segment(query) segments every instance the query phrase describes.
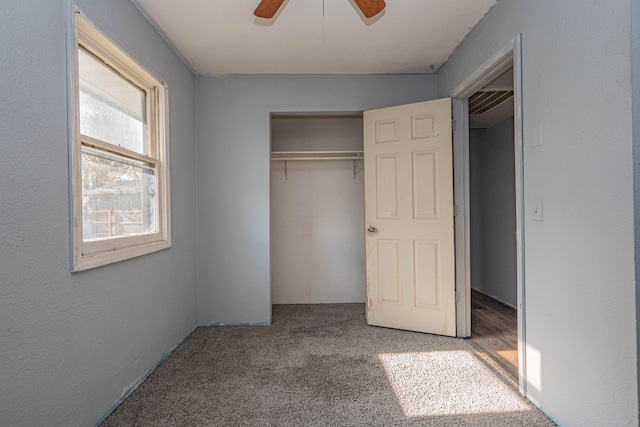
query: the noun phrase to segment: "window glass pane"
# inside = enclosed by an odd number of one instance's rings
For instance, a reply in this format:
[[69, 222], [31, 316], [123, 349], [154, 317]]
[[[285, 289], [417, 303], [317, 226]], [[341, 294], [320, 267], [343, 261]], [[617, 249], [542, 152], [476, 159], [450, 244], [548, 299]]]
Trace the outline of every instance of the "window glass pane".
[[82, 188], [83, 234], [84, 241], [88, 241], [157, 232], [157, 200], [156, 196], [157, 182], [153, 164], [133, 160], [95, 149], [82, 146]]
[[80, 133], [142, 154], [146, 154], [145, 134], [146, 130], [146, 96], [145, 92], [125, 79], [85, 50], [79, 48], [79, 89]]

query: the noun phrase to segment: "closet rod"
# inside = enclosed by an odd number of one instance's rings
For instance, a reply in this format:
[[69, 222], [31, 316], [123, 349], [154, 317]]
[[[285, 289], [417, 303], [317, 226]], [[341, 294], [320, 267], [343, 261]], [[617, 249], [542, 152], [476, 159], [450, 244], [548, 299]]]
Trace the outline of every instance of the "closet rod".
[[288, 151], [284, 152], [272, 152], [272, 160], [278, 161], [279, 160], [303, 161], [324, 160], [359, 160], [363, 159], [363, 151]]
[[272, 154], [275, 155], [304, 155], [313, 154], [326, 155], [337, 154], [335, 155], [344, 154], [363, 154], [363, 150], [349, 150], [327, 151], [314, 151], [308, 150], [310, 151], [273, 151]]
[[325, 160], [361, 160], [365, 159], [361, 156], [339, 157], [318, 156], [316, 157], [272, 157], [272, 161], [304, 161]]

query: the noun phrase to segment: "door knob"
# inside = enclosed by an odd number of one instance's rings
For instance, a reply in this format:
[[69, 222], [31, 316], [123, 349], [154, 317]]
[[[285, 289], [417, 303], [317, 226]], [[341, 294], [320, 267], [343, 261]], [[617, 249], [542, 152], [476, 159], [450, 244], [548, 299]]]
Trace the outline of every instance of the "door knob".
[[376, 227], [372, 225], [370, 225], [367, 227], [367, 231], [371, 232], [375, 232], [376, 231]]

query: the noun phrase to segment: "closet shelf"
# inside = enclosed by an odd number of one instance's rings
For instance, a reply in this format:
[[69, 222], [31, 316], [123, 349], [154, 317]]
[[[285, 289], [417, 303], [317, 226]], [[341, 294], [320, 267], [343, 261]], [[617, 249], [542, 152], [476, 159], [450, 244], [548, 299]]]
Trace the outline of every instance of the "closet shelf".
[[345, 160], [349, 160], [353, 161], [353, 179], [356, 179], [357, 169], [357, 160], [364, 160], [363, 151], [274, 151], [272, 154], [272, 161], [282, 161], [284, 166], [285, 181], [288, 179], [288, 174], [287, 161], [294, 161]]
[[279, 151], [277, 152], [272, 152], [272, 160], [277, 161], [305, 161], [328, 160], [359, 160], [363, 159], [363, 151]]

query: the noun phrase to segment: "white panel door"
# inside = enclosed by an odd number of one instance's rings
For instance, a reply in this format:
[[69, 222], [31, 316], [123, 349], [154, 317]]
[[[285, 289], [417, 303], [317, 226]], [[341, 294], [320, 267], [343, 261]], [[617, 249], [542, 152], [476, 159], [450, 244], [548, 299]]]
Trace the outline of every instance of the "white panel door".
[[364, 112], [365, 202], [366, 210], [367, 322], [372, 325], [452, 336], [456, 335], [454, 247], [453, 179], [452, 160], [451, 99], [437, 100]]

